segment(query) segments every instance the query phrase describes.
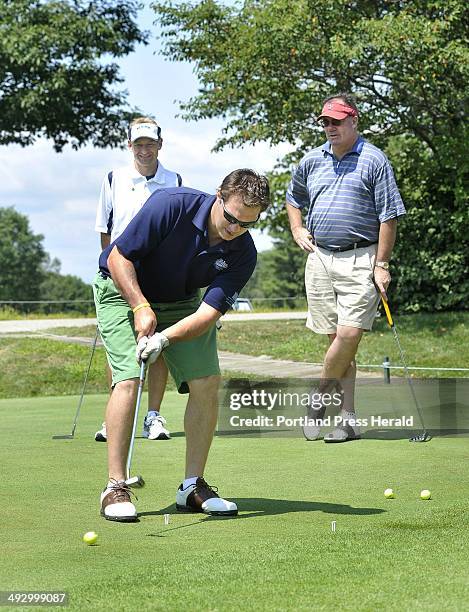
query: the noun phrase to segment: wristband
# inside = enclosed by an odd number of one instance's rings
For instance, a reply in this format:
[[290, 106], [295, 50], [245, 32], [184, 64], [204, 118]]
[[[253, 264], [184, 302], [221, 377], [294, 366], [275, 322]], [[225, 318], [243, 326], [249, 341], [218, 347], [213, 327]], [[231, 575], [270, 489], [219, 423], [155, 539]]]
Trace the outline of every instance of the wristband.
[[150, 307], [151, 307], [149, 303], [147, 302], [143, 302], [132, 309], [132, 311], [134, 314], [139, 310], [143, 308]]

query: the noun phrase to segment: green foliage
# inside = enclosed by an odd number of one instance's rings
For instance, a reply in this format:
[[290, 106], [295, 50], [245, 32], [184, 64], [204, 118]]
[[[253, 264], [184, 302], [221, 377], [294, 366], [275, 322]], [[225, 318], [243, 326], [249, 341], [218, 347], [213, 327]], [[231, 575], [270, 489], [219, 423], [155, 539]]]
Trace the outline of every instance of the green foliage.
[[[35, 311], [49, 314], [74, 311], [77, 314], [95, 314], [92, 289], [91, 285], [86, 283], [78, 277], [71, 275], [62, 275], [60, 272], [61, 264], [57, 257], [51, 260], [48, 254], [46, 260], [43, 265], [44, 273], [44, 278], [40, 288], [41, 299], [58, 303], [40, 305]], [[73, 304], [63, 302], [67, 301], [77, 301]]]
[[[78, 303], [71, 305], [76, 313], [88, 314], [94, 312], [93, 297], [91, 285], [86, 283], [77, 276], [69, 275], [63, 275], [58, 272], [49, 271], [45, 273], [45, 278], [40, 287], [41, 295], [41, 299], [60, 302], [66, 300], [82, 301], [84, 303]], [[65, 309], [67, 305], [58, 303], [53, 305], [46, 305], [47, 312], [59, 312]]]
[[243, 296], [251, 298], [269, 298], [268, 305], [274, 307], [292, 306], [292, 300], [286, 301], [270, 301], [280, 297], [295, 297], [304, 296], [304, 267], [306, 255], [294, 242], [288, 228], [288, 220], [284, 202], [285, 198], [285, 186], [288, 182], [289, 174], [281, 173], [269, 175], [272, 198], [272, 205], [269, 210], [268, 218], [261, 223], [261, 227], [269, 229], [269, 233], [274, 240], [274, 245], [272, 249], [258, 254], [258, 262], [254, 274], [243, 290]]
[[137, 43], [147, 42], [147, 33], [139, 31], [135, 19], [140, 4], [135, 0], [102, 0], [98, 1], [72, 0], [0, 0], [0, 123], [0, 144], [18, 143], [24, 146], [33, 143], [38, 136], [53, 138], [55, 149], [59, 152], [67, 142], [76, 148], [88, 141], [100, 147], [121, 145], [123, 132], [133, 114], [126, 107], [126, 92], [117, 91], [116, 86], [123, 82], [116, 64], [108, 60], [113, 57], [121, 57], [132, 51]]
[[[403, 315], [392, 306], [394, 318], [403, 347], [406, 353], [408, 366], [420, 366], [432, 368], [466, 368], [469, 361], [469, 312]], [[265, 321], [225, 321], [218, 337], [219, 349], [256, 356], [261, 353], [279, 359], [308, 362], [322, 363], [328, 344], [327, 337], [316, 334], [305, 328], [305, 320], [295, 320]], [[402, 365], [398, 349], [393, 336], [384, 316], [376, 320], [372, 332], [365, 334], [359, 346], [357, 360], [360, 370], [362, 364], [381, 364], [385, 356], [389, 356], [393, 366]], [[412, 370], [412, 375], [416, 377], [467, 377], [469, 372], [441, 372]], [[403, 375], [402, 371], [393, 372], [392, 376]]]
[[395, 304], [404, 306], [410, 312], [441, 310], [467, 310], [467, 297], [469, 293], [469, 279], [467, 272], [469, 253], [469, 240], [467, 230], [469, 226], [469, 209], [467, 205], [467, 193], [463, 187], [464, 175], [440, 167], [428, 150], [419, 151], [419, 143], [416, 138], [404, 137], [394, 137], [389, 140], [387, 151], [395, 167], [397, 180], [407, 207], [407, 215], [399, 222], [398, 239], [393, 254], [393, 284], [391, 288], [391, 296]]
[[28, 218], [10, 207], [8, 208], [0, 208], [0, 226], [2, 230], [0, 234], [0, 300], [35, 300], [40, 299], [40, 286], [44, 276], [42, 264], [47, 258], [42, 244], [43, 236], [39, 234], [35, 235], [30, 228]]
[[[338, 91], [351, 90], [357, 97], [361, 111], [360, 132], [390, 155], [409, 214], [401, 224], [393, 269], [395, 279], [393, 300], [409, 310], [462, 309], [469, 290], [466, 269], [469, 256], [467, 190], [469, 170], [466, 152], [469, 67], [467, 36], [468, 4], [462, 0], [291, 0], [249, 0], [227, 7], [213, 0], [176, 4], [164, 0], [153, 5], [163, 27], [164, 54], [175, 60], [194, 62], [201, 85], [199, 95], [182, 105], [184, 116], [194, 120], [221, 116], [225, 121], [225, 129], [215, 148], [267, 141], [272, 144], [288, 142], [297, 147], [271, 175], [275, 201], [264, 224], [276, 233], [289, 228], [283, 204], [291, 168], [307, 150], [322, 143], [325, 137], [315, 120], [324, 98]], [[284, 250], [283, 240], [275, 250]]]
[[[86, 314], [93, 310], [91, 286], [74, 275], [60, 275], [60, 262], [56, 257], [52, 260], [43, 247], [43, 236], [32, 233], [27, 216], [17, 212], [13, 207], [0, 208], [0, 226], [2, 230], [0, 237], [0, 301], [36, 301], [40, 300], [57, 301], [86, 300], [86, 302], [71, 305], [74, 312], [78, 314]], [[26, 312], [47, 313], [65, 311], [71, 308], [69, 304], [12, 304], [15, 312]], [[6, 306], [0, 313], [0, 318], [11, 318], [11, 307]]]
[[362, 126], [385, 138], [392, 133], [413, 133], [437, 150], [450, 138], [457, 138], [461, 142], [466, 99], [465, 92], [469, 68], [464, 19], [467, 15], [467, 4], [461, 0], [412, 0], [393, 2], [386, 0], [296, 0], [286, 3], [282, 0], [247, 0], [240, 5], [227, 7], [212, 0], [203, 0], [198, 3], [155, 2], [153, 6], [164, 27], [165, 54], [176, 60], [196, 62], [198, 76], [201, 82], [200, 94], [183, 106], [187, 116], [196, 119], [221, 116], [228, 120], [224, 137], [217, 146], [267, 140], [273, 143], [298, 141], [303, 150], [318, 142], [318, 132], [314, 119], [323, 99], [334, 90], [352, 90], [358, 95], [363, 109]]
[[251, 299], [260, 298], [270, 298], [266, 304], [271, 307], [286, 307], [294, 305], [292, 300], [284, 300], [280, 298], [295, 298], [304, 296], [304, 267], [306, 256], [293, 241], [290, 232], [283, 231], [282, 235], [275, 239], [274, 246], [271, 250], [259, 253], [257, 266], [254, 274], [243, 290], [243, 295]]

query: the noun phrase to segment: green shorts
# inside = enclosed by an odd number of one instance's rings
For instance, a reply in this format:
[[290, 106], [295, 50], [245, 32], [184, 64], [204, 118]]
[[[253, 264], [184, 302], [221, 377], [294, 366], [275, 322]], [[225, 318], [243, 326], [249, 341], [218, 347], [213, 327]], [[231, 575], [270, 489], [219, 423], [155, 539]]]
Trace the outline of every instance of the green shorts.
[[[135, 357], [136, 341], [133, 313], [127, 302], [123, 299], [110, 278], [104, 278], [98, 271], [93, 284], [93, 288], [99, 331], [106, 350], [108, 360], [112, 373], [112, 381], [113, 387], [117, 382], [139, 377], [140, 369]], [[216, 324], [199, 337], [169, 345], [163, 352], [164, 359], [180, 393], [188, 393], [188, 381], [208, 376], [220, 374], [216, 340]], [[187, 300], [170, 303], [151, 304], [157, 318], [157, 331], [162, 331], [182, 319], [194, 313], [199, 307], [200, 297], [196, 296]]]

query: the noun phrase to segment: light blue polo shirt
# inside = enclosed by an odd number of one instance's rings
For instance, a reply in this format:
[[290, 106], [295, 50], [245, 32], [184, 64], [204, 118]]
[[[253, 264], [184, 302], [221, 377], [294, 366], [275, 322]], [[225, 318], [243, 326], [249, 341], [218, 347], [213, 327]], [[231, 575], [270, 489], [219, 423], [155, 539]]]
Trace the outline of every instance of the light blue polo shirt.
[[318, 244], [327, 248], [334, 249], [362, 241], [377, 242], [381, 223], [405, 214], [405, 208], [397, 186], [390, 162], [382, 151], [361, 137], [359, 137], [350, 151], [340, 161], [334, 156], [329, 142], [314, 149], [304, 156], [293, 173], [286, 197], [288, 203], [299, 209], [308, 208], [306, 226]]

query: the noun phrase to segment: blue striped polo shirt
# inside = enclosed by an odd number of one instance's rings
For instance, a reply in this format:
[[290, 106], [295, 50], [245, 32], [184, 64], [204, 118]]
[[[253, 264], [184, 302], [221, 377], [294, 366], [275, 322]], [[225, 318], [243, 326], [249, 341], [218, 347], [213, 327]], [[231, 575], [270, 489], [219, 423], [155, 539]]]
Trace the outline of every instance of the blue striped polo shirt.
[[293, 174], [287, 193], [287, 202], [293, 206], [300, 209], [308, 207], [306, 226], [318, 244], [331, 249], [348, 246], [353, 243], [363, 241], [378, 242], [380, 223], [405, 214], [405, 208], [397, 186], [390, 162], [382, 151], [361, 137], [359, 137], [350, 151], [340, 161], [334, 156], [329, 142], [315, 148], [303, 157]]

